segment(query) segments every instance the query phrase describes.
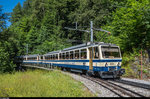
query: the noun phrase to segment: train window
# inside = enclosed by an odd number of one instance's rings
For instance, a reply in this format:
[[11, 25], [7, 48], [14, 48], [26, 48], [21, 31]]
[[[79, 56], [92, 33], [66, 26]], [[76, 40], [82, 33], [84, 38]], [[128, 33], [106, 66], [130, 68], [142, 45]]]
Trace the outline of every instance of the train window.
[[54, 61], [56, 57], [54, 56], [56, 55], [53, 55], [53, 59]]
[[69, 59], [69, 52], [66, 52], [66, 59]]
[[49, 55], [48, 58], [49, 61], [51, 59], [51, 55]]
[[49, 55], [49, 60], [51, 60], [51, 55]]
[[99, 59], [99, 52], [98, 47], [94, 47], [93, 51], [94, 49], [94, 59]]
[[58, 60], [58, 54], [56, 54], [56, 60]]
[[49, 56], [47, 56], [47, 60], [49, 60]]
[[53, 54], [52, 57], [53, 59], [52, 60], [56, 59], [55, 58], [55, 56]]
[[49, 56], [47, 56], [47, 60], [49, 60]]
[[50, 54], [50, 60], [54, 59], [53, 58], [52, 54], [51, 56]]
[[59, 55], [59, 60], [61, 60], [61, 52]]
[[79, 59], [79, 50], [75, 50], [75, 59]]
[[73, 55], [73, 51], [70, 51], [70, 59], [74, 59]]
[[52, 54], [51, 56], [50, 54], [50, 60], [54, 59], [53, 58]]
[[61, 59], [63, 59], [63, 53], [61, 53]]
[[55, 60], [55, 55], [53, 55], [53, 60]]
[[65, 53], [62, 53], [62, 59], [65, 59], [65, 55], [66, 57]]
[[43, 56], [41, 56], [41, 60], [43, 60]]
[[81, 49], [81, 59], [86, 59], [87, 57], [87, 50], [85, 49]]
[[118, 47], [112, 47], [102, 46], [102, 54], [103, 58], [120, 58], [120, 52]]
[[61, 53], [61, 61], [63, 58], [63, 53]]

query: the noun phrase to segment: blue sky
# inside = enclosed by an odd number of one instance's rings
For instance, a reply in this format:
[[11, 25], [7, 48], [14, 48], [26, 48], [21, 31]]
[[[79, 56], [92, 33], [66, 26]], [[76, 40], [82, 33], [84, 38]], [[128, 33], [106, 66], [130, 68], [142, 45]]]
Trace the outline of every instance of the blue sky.
[[[2, 6], [4, 14], [5, 12], [8, 13], [12, 12], [14, 7], [18, 4], [19, 1], [23, 7], [23, 2], [27, 0], [0, 0], [0, 5]], [[10, 26], [11, 24], [11, 23], [7, 21], [7, 24], [5, 25]]]

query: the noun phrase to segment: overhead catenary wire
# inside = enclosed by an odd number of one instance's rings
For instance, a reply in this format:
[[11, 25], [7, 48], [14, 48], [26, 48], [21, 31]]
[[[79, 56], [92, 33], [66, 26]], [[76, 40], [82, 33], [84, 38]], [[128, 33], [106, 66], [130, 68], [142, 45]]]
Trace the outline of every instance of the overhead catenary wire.
[[[106, 30], [104, 30], [100, 28], [94, 28], [93, 25], [93, 21], [91, 21], [90, 24], [90, 30], [86, 30], [78, 29], [78, 26], [76, 21], [75, 24], [75, 28], [65, 27], [63, 28], [70, 30], [80, 31], [84, 32], [91, 33], [91, 42], [93, 42], [93, 32], [94, 34], [93, 30], [105, 32], [105, 33], [101, 38], [100, 40], [104, 39], [103, 38], [103, 36], [105, 36], [106, 33], [109, 33], [110, 35], [110, 32]], [[83, 25], [83, 27], [84, 27], [84, 26]], [[86, 27], [87, 27], [87, 26], [86, 25]]]

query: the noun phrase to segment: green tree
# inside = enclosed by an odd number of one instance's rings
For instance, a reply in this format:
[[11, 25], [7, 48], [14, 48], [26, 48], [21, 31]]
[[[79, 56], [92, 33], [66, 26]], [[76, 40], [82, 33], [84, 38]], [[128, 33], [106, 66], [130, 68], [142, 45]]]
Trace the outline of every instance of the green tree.
[[19, 21], [19, 20], [23, 14], [22, 11], [22, 10], [21, 6], [20, 1], [15, 7], [13, 10], [13, 12], [11, 14], [11, 19], [10, 20], [12, 24], [15, 22]]
[[24, 1], [22, 10], [23, 14], [28, 16], [32, 14], [32, 1], [34, 0], [28, 0]]
[[[123, 49], [124, 50], [132, 51], [132, 48], [144, 48], [149, 47], [146, 45], [150, 43], [147, 37], [149, 37], [149, 31], [148, 33], [149, 25], [149, 17], [147, 16], [149, 7], [148, 5], [150, 4], [149, 0], [142, 0], [138, 1], [134, 0], [128, 0], [128, 1], [125, 6], [125, 7], [118, 8], [113, 14], [113, 20], [111, 24], [109, 24], [112, 30], [114, 36], [118, 36], [120, 39], [119, 45], [120, 43], [120, 45]], [[136, 40], [135, 38], [136, 36]]]
[[6, 28], [6, 21], [5, 21], [7, 17], [6, 14], [2, 13], [2, 6], [0, 4], [0, 32], [4, 31], [2, 30]]
[[10, 33], [9, 29], [6, 28], [6, 24], [7, 14], [3, 13], [2, 14], [2, 9], [0, 6], [0, 27], [1, 25], [0, 30], [0, 73], [7, 72], [11, 72], [13, 71], [15, 66], [13, 62], [15, 60], [13, 60], [15, 56], [16, 52], [15, 54], [16, 50], [17, 52], [16, 47], [14, 41], [14, 40], [11, 33]]

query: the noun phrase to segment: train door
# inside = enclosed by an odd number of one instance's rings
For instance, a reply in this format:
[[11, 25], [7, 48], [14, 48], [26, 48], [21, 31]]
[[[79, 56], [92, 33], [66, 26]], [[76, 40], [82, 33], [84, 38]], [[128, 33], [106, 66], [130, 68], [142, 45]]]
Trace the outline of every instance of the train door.
[[89, 70], [93, 70], [93, 53], [92, 49], [94, 48], [91, 47], [87, 49], [89, 49]]

